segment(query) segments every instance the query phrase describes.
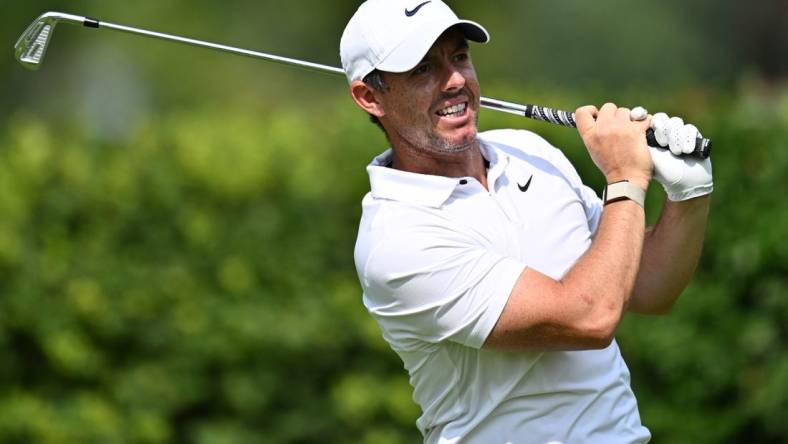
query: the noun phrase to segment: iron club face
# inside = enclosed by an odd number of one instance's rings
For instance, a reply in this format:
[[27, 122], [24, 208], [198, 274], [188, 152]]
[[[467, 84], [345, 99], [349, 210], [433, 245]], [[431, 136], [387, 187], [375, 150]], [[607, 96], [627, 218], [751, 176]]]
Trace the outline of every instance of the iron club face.
[[15, 44], [15, 51], [16, 57], [23, 66], [30, 69], [38, 69], [48, 46], [51, 34], [57, 21], [51, 20], [37, 20], [28, 27]]
[[40, 16], [30, 24], [22, 34], [14, 45], [16, 58], [22, 65], [29, 69], [36, 70], [40, 67], [51, 39], [55, 26], [58, 22], [62, 21], [89, 26], [89, 23], [94, 22], [90, 19], [74, 15], [56, 12], [46, 12]]

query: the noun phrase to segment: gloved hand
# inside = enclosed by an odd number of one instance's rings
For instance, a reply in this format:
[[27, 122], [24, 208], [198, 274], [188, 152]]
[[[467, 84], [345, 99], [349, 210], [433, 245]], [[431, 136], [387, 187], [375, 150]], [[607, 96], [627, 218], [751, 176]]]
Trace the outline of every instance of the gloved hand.
[[669, 150], [650, 147], [649, 149], [655, 169], [654, 177], [664, 188], [669, 200], [674, 201], [683, 201], [711, 193], [713, 189], [712, 170], [710, 158], [700, 159], [693, 157], [677, 157], [682, 153], [690, 153], [694, 150], [696, 138], [701, 136], [697, 128], [691, 124], [685, 125], [682, 119], [677, 117], [670, 118], [664, 113], [657, 113], [652, 117], [651, 126], [654, 131], [657, 142], [663, 146], [669, 146]]

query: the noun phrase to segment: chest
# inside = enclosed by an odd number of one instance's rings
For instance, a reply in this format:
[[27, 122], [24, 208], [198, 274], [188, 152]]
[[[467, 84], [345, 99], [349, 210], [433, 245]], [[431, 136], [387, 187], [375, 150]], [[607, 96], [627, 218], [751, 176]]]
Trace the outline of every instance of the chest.
[[485, 248], [516, 259], [556, 279], [561, 277], [590, 246], [592, 237], [584, 204], [577, 192], [562, 176], [538, 171], [515, 170], [499, 178], [491, 192], [485, 189], [477, 182], [472, 181], [447, 206], [457, 230], [464, 230], [472, 240]]

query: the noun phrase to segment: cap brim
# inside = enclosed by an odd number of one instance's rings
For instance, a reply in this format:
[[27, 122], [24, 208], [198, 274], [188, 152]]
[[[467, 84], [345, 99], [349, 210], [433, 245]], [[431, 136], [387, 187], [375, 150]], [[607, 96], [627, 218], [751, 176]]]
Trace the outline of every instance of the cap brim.
[[484, 27], [472, 21], [464, 20], [456, 20], [446, 23], [428, 23], [411, 33], [409, 38], [405, 39], [399, 46], [377, 65], [376, 69], [387, 72], [398, 73], [409, 71], [415, 67], [424, 57], [435, 42], [445, 31], [454, 26], [458, 26], [467, 39], [480, 43], [487, 43], [491, 37]]

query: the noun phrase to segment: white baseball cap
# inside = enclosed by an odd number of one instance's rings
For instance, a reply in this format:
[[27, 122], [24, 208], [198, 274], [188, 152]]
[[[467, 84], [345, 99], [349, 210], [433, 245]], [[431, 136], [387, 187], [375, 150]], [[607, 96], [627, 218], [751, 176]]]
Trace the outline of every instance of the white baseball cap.
[[458, 25], [468, 39], [476, 42], [485, 43], [489, 41], [489, 34], [482, 26], [472, 21], [462, 20], [441, 0], [366, 0], [358, 9], [346, 26], [340, 44], [340, 55], [343, 67], [349, 82], [360, 80], [376, 69], [395, 73], [404, 72], [414, 68], [423, 58], [440, 35], [450, 27]]

